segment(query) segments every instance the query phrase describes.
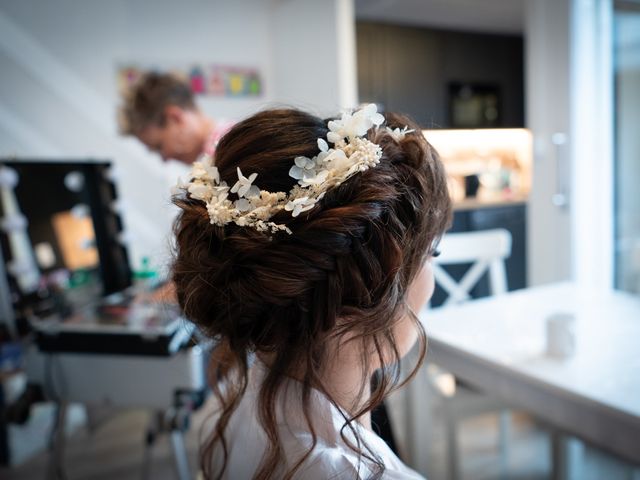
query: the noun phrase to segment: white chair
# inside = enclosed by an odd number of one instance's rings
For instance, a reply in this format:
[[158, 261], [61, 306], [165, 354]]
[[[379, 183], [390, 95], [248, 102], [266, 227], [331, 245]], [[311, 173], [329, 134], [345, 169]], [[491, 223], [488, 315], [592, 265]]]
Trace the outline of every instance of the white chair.
[[[444, 236], [440, 245], [441, 255], [434, 259], [433, 266], [435, 280], [449, 295], [441, 308], [471, 300], [471, 291], [486, 272], [488, 272], [491, 296], [506, 293], [507, 289], [506, 271], [504, 262], [511, 254], [512, 235], [504, 228], [483, 231], [463, 233], [451, 233]], [[501, 469], [504, 475], [508, 459], [508, 444], [510, 416], [506, 406], [496, 399], [481, 394], [468, 387], [461, 386], [452, 375], [432, 365], [427, 365], [428, 379], [427, 384], [431, 392], [441, 397], [444, 415], [447, 444], [449, 476], [453, 479], [460, 478], [459, 446], [456, 426], [461, 419], [490, 411], [499, 411], [499, 434]], [[472, 264], [458, 282], [442, 267], [448, 265], [458, 265], [461, 264]]]
[[[457, 304], [471, 299], [470, 292], [488, 269], [492, 296], [507, 292], [507, 282], [504, 261], [511, 255], [511, 234], [506, 229], [494, 229], [484, 231], [461, 233], [451, 233], [444, 236], [440, 245], [441, 255], [434, 259], [433, 267], [436, 283], [440, 285], [449, 295], [443, 306]], [[472, 263], [472, 265], [460, 281], [456, 282], [443, 267], [444, 265]]]

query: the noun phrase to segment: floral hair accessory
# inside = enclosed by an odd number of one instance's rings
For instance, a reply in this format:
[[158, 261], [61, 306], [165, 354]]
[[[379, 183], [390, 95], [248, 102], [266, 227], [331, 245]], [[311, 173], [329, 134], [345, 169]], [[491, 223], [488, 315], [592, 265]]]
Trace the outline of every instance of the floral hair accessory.
[[[329, 130], [326, 138], [317, 139], [319, 153], [312, 158], [300, 156], [294, 159], [288, 174], [299, 182], [288, 193], [263, 191], [254, 183], [258, 176], [257, 172], [247, 176], [237, 167], [237, 182], [231, 187], [222, 180], [211, 156], [206, 156], [193, 164], [190, 181], [186, 183], [178, 182], [177, 191], [187, 192], [190, 197], [205, 202], [212, 225], [223, 226], [232, 222], [239, 226], [248, 226], [260, 231], [293, 233], [287, 226], [269, 220], [280, 211], [288, 211], [294, 217], [313, 208], [329, 189], [342, 183], [358, 172], [362, 172], [379, 164], [383, 152], [380, 146], [364, 138], [369, 129], [380, 126], [385, 118], [378, 112], [375, 104], [370, 104], [357, 111], [343, 113], [340, 119], [327, 122]], [[386, 127], [390, 134], [398, 141], [413, 130], [401, 129], [392, 130]], [[235, 200], [230, 199], [230, 194], [237, 196]]]
[[412, 133], [416, 130], [412, 129], [409, 129], [406, 125], [403, 129], [398, 128], [392, 129], [390, 127], [386, 127], [387, 132], [398, 142], [404, 139], [406, 134], [411, 133]]

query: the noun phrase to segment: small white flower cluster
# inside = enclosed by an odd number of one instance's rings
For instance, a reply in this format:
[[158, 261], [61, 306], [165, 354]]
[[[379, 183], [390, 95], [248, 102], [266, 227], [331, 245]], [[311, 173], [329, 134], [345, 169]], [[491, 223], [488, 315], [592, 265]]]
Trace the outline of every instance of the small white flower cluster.
[[[264, 191], [253, 184], [259, 174], [253, 173], [247, 177], [237, 168], [238, 181], [231, 187], [220, 181], [220, 175], [210, 156], [193, 164], [190, 183], [179, 182], [176, 189], [188, 192], [191, 198], [201, 200], [206, 204], [211, 223], [222, 226], [232, 222], [240, 226], [248, 226], [263, 231], [293, 233], [287, 226], [269, 221], [275, 214], [282, 210], [289, 211], [293, 217], [312, 209], [331, 187], [339, 185], [356, 173], [364, 171], [379, 164], [382, 153], [381, 147], [364, 138], [368, 130], [383, 123], [385, 118], [378, 112], [374, 103], [352, 113], [343, 113], [341, 119], [328, 122], [329, 131], [326, 140], [320, 137], [317, 142], [320, 153], [312, 158], [296, 157], [288, 175], [299, 181], [289, 193]], [[398, 141], [413, 130], [401, 129], [392, 130], [386, 127], [390, 134]], [[238, 195], [236, 201], [229, 199], [229, 193]], [[329, 147], [330, 142], [335, 148]]]
[[409, 133], [412, 133], [416, 130], [410, 129], [406, 126], [402, 129], [398, 128], [392, 129], [390, 127], [386, 127], [387, 132], [398, 142], [404, 139], [405, 135]]

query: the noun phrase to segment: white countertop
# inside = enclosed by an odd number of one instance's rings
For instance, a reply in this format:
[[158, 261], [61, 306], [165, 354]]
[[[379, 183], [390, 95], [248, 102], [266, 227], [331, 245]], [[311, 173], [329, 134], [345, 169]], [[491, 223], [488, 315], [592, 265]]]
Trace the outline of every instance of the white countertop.
[[520, 205], [525, 205], [528, 201], [528, 196], [523, 194], [519, 195], [515, 195], [507, 197], [483, 198], [466, 198], [454, 201], [453, 206], [454, 211], [475, 210], [475, 209], [504, 207]]

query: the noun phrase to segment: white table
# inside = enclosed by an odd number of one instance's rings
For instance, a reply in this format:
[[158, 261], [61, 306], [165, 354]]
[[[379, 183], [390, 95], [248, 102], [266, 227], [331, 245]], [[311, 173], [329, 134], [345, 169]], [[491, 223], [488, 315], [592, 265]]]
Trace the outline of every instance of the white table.
[[[515, 407], [528, 411], [563, 432], [580, 438], [634, 463], [640, 463], [640, 298], [618, 292], [594, 292], [566, 283], [523, 290], [442, 309], [424, 310], [420, 316], [427, 331], [429, 346], [427, 360], [438, 364], [479, 389], [489, 392]], [[576, 315], [576, 350], [574, 355], [564, 360], [550, 357], [546, 354], [546, 319], [556, 312], [570, 312]]]

